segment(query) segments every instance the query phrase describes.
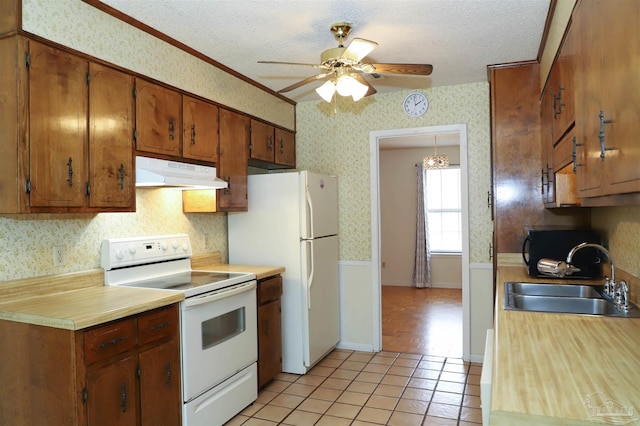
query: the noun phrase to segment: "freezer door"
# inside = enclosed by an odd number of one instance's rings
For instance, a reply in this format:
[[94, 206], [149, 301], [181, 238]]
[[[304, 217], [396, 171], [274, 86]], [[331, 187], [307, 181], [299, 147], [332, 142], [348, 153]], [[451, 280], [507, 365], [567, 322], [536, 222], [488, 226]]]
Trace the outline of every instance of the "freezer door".
[[303, 239], [315, 238], [338, 234], [338, 214], [337, 181], [336, 177], [312, 173], [304, 170], [301, 174], [302, 183], [301, 188], [302, 212], [301, 210], [302, 224], [301, 234]]
[[304, 363], [306, 367], [310, 367], [336, 346], [340, 339], [338, 253], [338, 236], [332, 236], [311, 240], [302, 241], [302, 250], [303, 270], [306, 274], [305, 284], [303, 288], [304, 313], [307, 327], [303, 327], [304, 339]]

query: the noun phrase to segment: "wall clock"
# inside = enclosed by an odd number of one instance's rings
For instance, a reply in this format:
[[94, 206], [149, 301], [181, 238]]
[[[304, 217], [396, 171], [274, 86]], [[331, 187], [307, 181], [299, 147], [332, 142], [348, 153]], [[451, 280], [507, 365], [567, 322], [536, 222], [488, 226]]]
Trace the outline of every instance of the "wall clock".
[[429, 102], [425, 95], [419, 92], [415, 92], [408, 95], [405, 99], [403, 105], [404, 110], [409, 116], [414, 117], [418, 117], [424, 115], [427, 111], [429, 106]]

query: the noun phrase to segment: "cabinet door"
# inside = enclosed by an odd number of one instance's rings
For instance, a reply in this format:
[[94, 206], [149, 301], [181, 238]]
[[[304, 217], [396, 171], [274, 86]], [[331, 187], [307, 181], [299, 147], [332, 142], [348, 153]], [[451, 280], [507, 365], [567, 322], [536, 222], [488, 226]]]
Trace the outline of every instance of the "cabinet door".
[[251, 129], [250, 158], [270, 162], [274, 162], [274, 127], [259, 121], [251, 120]]
[[181, 156], [181, 138], [182, 128], [181, 113], [182, 99], [180, 93], [140, 79], [136, 79], [136, 149], [138, 150], [174, 156]]
[[83, 207], [86, 202], [87, 166], [87, 128], [88, 94], [87, 84], [88, 62], [68, 53], [30, 40], [29, 47], [30, 64], [29, 69], [29, 157], [31, 189], [30, 194], [30, 205], [37, 207]]
[[575, 120], [575, 102], [574, 98], [575, 94], [574, 87], [575, 57], [574, 32], [570, 22], [565, 38], [561, 47], [559, 53], [556, 63], [558, 70], [554, 88], [557, 98], [556, 104], [555, 125], [556, 132], [555, 133], [554, 143], [556, 143], [563, 137]]
[[139, 353], [140, 365], [141, 424], [151, 426], [173, 426], [181, 424], [181, 409], [182, 405], [181, 394], [180, 351], [178, 338]]
[[89, 115], [89, 150], [90, 188], [89, 203], [91, 207], [111, 207], [131, 210], [135, 209], [135, 188], [133, 166], [133, 143], [132, 139], [133, 123], [133, 80], [131, 76], [108, 67], [90, 63]]
[[200, 100], [183, 95], [183, 157], [211, 162], [217, 162], [218, 158], [219, 128], [218, 107]]
[[247, 197], [248, 144], [250, 120], [247, 116], [224, 109], [220, 109], [220, 144], [219, 177], [229, 183], [229, 188], [218, 190], [217, 199], [220, 211], [246, 211], [248, 203]]
[[263, 386], [278, 375], [282, 371], [281, 364], [281, 347], [282, 343], [281, 332], [281, 304], [280, 299], [273, 301], [258, 307], [258, 388]]
[[111, 363], [87, 373], [87, 422], [89, 426], [96, 425], [116, 425], [120, 426], [137, 425], [138, 397], [138, 384], [136, 379], [137, 361], [137, 356], [133, 354], [123, 359]]
[[553, 150], [554, 134], [554, 96], [551, 89], [552, 78], [543, 92], [541, 100], [541, 166], [540, 170], [541, 182], [541, 189], [542, 199], [545, 203], [554, 201], [553, 198], [554, 194], [553, 187], [553, 158], [552, 154]]
[[295, 145], [295, 134], [281, 129], [275, 128], [275, 163], [281, 165], [293, 168], [296, 168]]

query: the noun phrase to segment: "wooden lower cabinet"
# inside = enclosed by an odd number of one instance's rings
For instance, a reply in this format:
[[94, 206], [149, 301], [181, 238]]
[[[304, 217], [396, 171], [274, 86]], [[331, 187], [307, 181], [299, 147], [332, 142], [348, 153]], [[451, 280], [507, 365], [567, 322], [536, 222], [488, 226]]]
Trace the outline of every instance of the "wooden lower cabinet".
[[257, 301], [258, 306], [258, 388], [260, 389], [273, 380], [282, 370], [282, 345], [281, 322], [281, 309], [282, 277], [280, 275], [267, 278], [258, 281]]
[[5, 342], [12, 341], [11, 345], [3, 344], [0, 348], [0, 373], [3, 383], [0, 393], [0, 424], [43, 425], [181, 425], [181, 395], [179, 313], [178, 304], [168, 306], [83, 330], [75, 331], [0, 320], [0, 339]]

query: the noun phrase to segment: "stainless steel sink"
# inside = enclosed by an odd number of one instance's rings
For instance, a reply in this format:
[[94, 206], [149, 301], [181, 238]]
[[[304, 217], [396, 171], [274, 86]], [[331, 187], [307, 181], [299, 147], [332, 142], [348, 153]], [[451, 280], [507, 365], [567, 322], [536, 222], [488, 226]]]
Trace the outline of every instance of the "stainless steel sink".
[[596, 315], [615, 317], [640, 317], [640, 312], [635, 305], [631, 305], [631, 309], [627, 312], [620, 311], [612, 302], [603, 298], [599, 291], [602, 287], [598, 286], [551, 284], [523, 283], [505, 282], [504, 309], [508, 310], [573, 314]]
[[601, 292], [602, 286], [577, 285], [561, 284], [524, 283], [518, 283], [508, 282], [504, 284], [507, 288], [506, 291], [512, 294], [526, 295], [543, 296], [566, 297], [595, 298], [602, 298]]

